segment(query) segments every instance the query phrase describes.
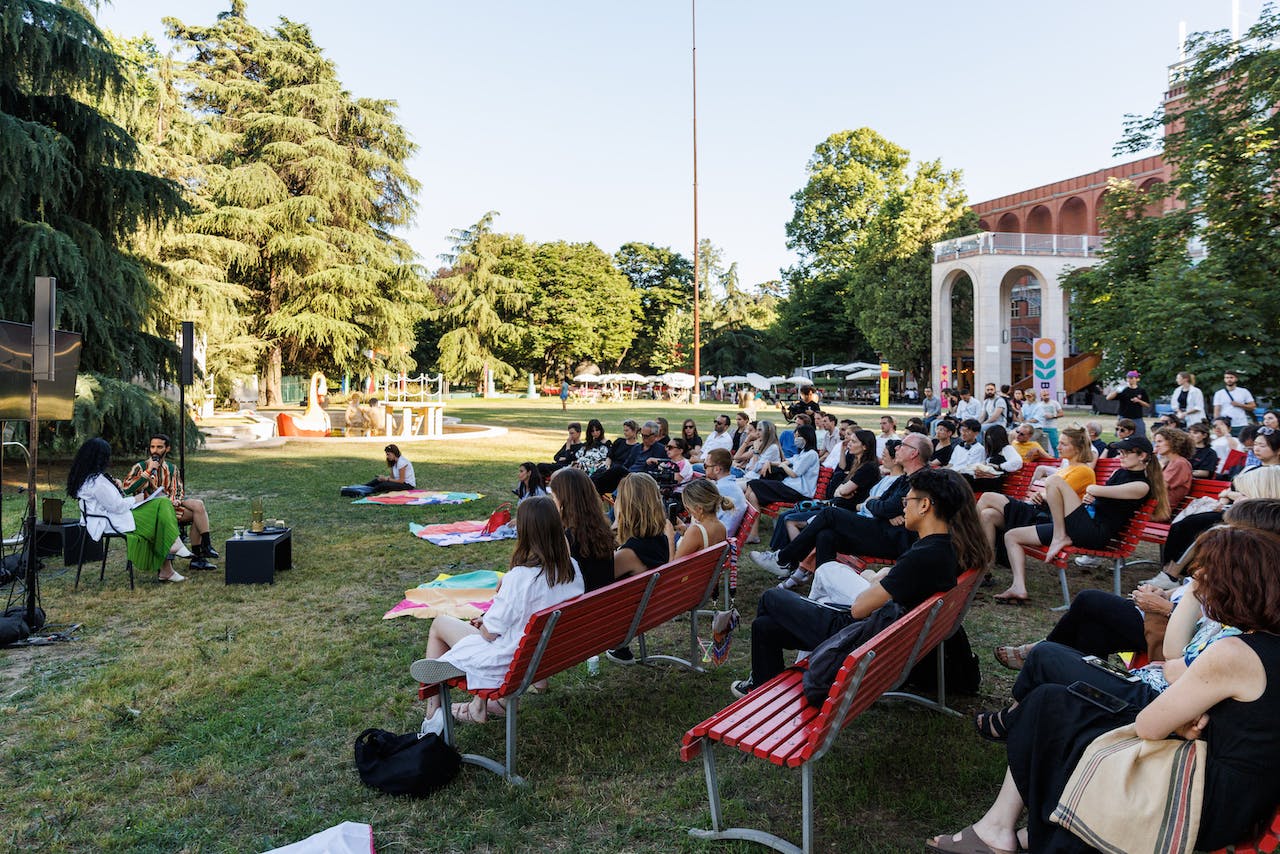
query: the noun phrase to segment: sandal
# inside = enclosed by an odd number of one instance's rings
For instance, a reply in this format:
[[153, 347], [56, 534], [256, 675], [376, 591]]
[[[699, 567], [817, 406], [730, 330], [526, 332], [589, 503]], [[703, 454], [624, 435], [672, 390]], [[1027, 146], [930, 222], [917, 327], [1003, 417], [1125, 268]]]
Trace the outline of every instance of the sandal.
[[470, 701], [465, 701], [452, 704], [451, 711], [454, 720], [461, 723], [476, 723], [478, 724], [486, 722], [487, 716], [483, 718], [477, 718], [472, 714]]
[[813, 579], [813, 573], [803, 569], [797, 569], [787, 578], [776, 586], [788, 590], [795, 590], [803, 585], [810, 583]]
[[1016, 671], [1021, 670], [1031, 650], [1036, 644], [1036, 642], [1013, 646], [995, 646], [994, 651], [994, 656], [998, 663], [1007, 668]]
[[981, 712], [974, 715], [974, 722], [978, 735], [985, 740], [997, 743], [1004, 743], [1008, 737], [1008, 724], [1006, 716], [1010, 709], [1006, 708], [995, 711]]
[[1010, 850], [993, 848], [982, 841], [971, 824], [956, 835], [945, 834], [932, 838], [926, 842], [926, 850], [942, 854], [1016, 854]]
[[992, 597], [997, 604], [1022, 606], [1029, 604], [1029, 596], [1012, 594], [1006, 592], [997, 594]]

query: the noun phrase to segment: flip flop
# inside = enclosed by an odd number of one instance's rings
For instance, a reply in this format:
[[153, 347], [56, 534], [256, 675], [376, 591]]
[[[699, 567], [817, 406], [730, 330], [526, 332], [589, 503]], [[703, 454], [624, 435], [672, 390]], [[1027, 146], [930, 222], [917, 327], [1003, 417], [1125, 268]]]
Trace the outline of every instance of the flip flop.
[[994, 656], [998, 663], [1007, 668], [1016, 671], [1021, 670], [1031, 649], [1035, 646], [1034, 642], [1015, 646], [995, 646], [994, 651]]
[[1022, 596], [1008, 595], [1003, 593], [994, 595], [993, 599], [997, 604], [1022, 606], [1029, 604], [1029, 596]]
[[994, 711], [980, 712], [974, 715], [974, 725], [979, 736], [985, 740], [995, 743], [1003, 743], [1007, 741], [1008, 735], [1008, 725], [1005, 718], [1008, 708]]
[[505, 705], [499, 700], [489, 699], [486, 703], [486, 712], [488, 717], [500, 717], [505, 716], [506, 712]]
[[[1005, 849], [992, 848], [981, 840], [971, 824], [957, 834], [943, 834], [925, 842], [927, 850], [941, 854], [1015, 854], [1015, 852]], [[958, 834], [959, 839], [953, 839]]]

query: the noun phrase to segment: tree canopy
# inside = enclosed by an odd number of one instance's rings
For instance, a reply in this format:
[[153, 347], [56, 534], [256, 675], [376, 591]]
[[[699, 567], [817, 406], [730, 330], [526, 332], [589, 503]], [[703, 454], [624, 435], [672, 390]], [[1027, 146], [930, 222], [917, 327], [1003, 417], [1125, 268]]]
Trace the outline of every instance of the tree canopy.
[[34, 276], [50, 275], [58, 278], [58, 324], [84, 334], [82, 369], [124, 376], [160, 376], [172, 370], [176, 350], [171, 341], [143, 330], [156, 287], [135, 244], [141, 231], [158, 229], [184, 209], [177, 184], [139, 168], [140, 150], [134, 138], [109, 115], [112, 101], [130, 98], [129, 79], [109, 41], [79, 9], [40, 0], [12, 0], [0, 5], [0, 156], [0, 312], [8, 319], [27, 321], [31, 317]]
[[1274, 335], [1280, 324], [1280, 291], [1273, 284], [1280, 270], [1280, 204], [1275, 179], [1280, 173], [1280, 56], [1280, 16], [1272, 6], [1264, 8], [1257, 23], [1237, 42], [1224, 32], [1198, 34], [1189, 43], [1189, 61], [1178, 69], [1184, 94], [1149, 116], [1131, 120], [1118, 150], [1130, 153], [1162, 143], [1173, 178], [1157, 192], [1176, 195], [1179, 208], [1160, 216], [1146, 216], [1152, 199], [1128, 184], [1112, 185], [1103, 219], [1107, 240], [1102, 264], [1070, 275], [1063, 281], [1073, 295], [1073, 328], [1081, 347], [1104, 354], [1097, 376], [1107, 379], [1131, 367], [1170, 378], [1181, 369], [1214, 376], [1225, 369], [1237, 370], [1255, 391], [1274, 389], [1280, 366]]

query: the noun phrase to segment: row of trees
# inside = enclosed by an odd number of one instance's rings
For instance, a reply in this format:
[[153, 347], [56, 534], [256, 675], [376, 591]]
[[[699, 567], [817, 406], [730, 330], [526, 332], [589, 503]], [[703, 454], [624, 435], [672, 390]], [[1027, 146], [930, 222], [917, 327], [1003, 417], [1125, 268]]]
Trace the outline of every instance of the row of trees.
[[[488, 212], [472, 227], [454, 231], [447, 264], [431, 282], [439, 306], [422, 329], [416, 357], [455, 379], [477, 378], [487, 366], [502, 381], [530, 372], [546, 377], [560, 377], [589, 361], [613, 370], [664, 371], [687, 368], [691, 361], [693, 334], [690, 306], [694, 271], [690, 260], [671, 249], [638, 242], [624, 244], [612, 258], [592, 243], [530, 242], [522, 236], [494, 231], [496, 212]], [[700, 252], [704, 339], [703, 352], [705, 369], [722, 373], [751, 369], [770, 369], [786, 361], [767, 345], [775, 319], [776, 284], [747, 289], [740, 284], [735, 263], [725, 269], [720, 250], [704, 239]]]

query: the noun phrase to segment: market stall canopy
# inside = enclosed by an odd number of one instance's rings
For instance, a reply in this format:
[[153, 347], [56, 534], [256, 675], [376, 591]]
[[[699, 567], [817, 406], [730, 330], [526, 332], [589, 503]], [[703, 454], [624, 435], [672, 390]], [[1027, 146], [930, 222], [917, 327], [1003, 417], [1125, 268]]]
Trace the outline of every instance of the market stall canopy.
[[[844, 379], [852, 381], [877, 380], [880, 378], [880, 369], [877, 367], [863, 369], [847, 375]], [[900, 377], [904, 375], [902, 371], [890, 369], [887, 374], [891, 377]]]
[[879, 370], [879, 365], [874, 363], [860, 362], [852, 362], [846, 364], [835, 366], [834, 370], [849, 372], [859, 371], [867, 369], [872, 369]]
[[848, 370], [848, 369], [834, 363], [829, 363], [827, 364], [813, 366], [807, 369], [811, 373], [820, 373], [835, 370]]

